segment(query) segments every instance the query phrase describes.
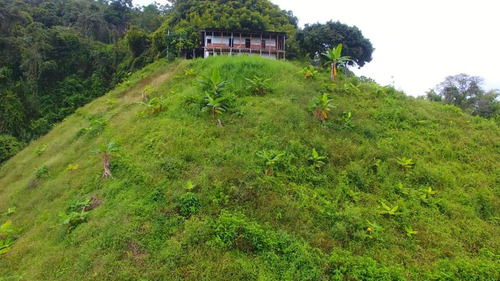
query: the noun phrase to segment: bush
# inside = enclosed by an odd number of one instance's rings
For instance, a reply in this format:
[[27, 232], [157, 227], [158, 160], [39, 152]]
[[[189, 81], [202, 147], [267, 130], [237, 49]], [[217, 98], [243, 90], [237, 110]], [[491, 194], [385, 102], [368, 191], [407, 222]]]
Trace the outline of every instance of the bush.
[[180, 197], [178, 205], [180, 210], [181, 215], [188, 217], [197, 214], [199, 210], [201, 205], [201, 201], [199, 197], [200, 196], [196, 194], [191, 192], [187, 192]]
[[17, 139], [10, 135], [0, 135], [0, 164], [4, 162], [21, 150], [22, 146], [23, 147], [22, 143], [17, 140]]

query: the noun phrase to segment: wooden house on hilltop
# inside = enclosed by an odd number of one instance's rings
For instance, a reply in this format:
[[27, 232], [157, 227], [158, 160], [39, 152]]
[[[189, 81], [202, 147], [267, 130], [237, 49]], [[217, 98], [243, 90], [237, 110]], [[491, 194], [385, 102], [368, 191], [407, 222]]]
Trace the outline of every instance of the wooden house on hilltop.
[[286, 55], [285, 47], [286, 39], [286, 34], [278, 32], [247, 32], [215, 30], [208, 29], [200, 32], [201, 42], [201, 48], [203, 52], [203, 57], [215, 56], [224, 54], [229, 55], [237, 55], [241, 54], [258, 55], [262, 57], [274, 59], [285, 59]]

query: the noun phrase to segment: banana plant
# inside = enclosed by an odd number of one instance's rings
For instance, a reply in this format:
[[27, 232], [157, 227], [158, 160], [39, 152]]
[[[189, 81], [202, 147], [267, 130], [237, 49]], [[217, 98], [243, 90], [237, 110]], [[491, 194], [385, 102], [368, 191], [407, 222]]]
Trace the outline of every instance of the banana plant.
[[413, 230], [411, 226], [405, 226], [404, 228], [408, 237], [411, 238], [413, 237], [411, 236], [418, 234], [418, 231]]
[[252, 79], [244, 78], [248, 82], [247, 89], [254, 93], [256, 95], [262, 95], [266, 94], [269, 89], [269, 87], [266, 83], [271, 79], [269, 78], [265, 79], [259, 77], [255, 75]]
[[379, 212], [379, 214], [391, 216], [398, 215], [402, 214], [399, 212], [397, 212], [398, 208], [398, 206], [396, 205], [392, 207], [390, 207], [382, 201], [381, 202], [381, 209]]
[[112, 177], [110, 166], [111, 156], [115, 154], [119, 149], [119, 146], [112, 140], [104, 144], [99, 145], [99, 149], [96, 152], [102, 156], [103, 161], [104, 171], [102, 176], [105, 178]]
[[224, 89], [227, 84], [229, 84], [229, 81], [224, 80], [223, 81], [221, 77], [219, 68], [214, 68], [210, 77], [202, 77], [202, 79], [198, 82], [200, 82], [202, 86], [202, 90], [205, 92], [210, 92], [213, 97], [216, 98], [221, 97]]
[[224, 97], [218, 97], [214, 94], [211, 95], [209, 92], [206, 92], [205, 103], [206, 103], [202, 110], [204, 111], [208, 111], [208, 109], [211, 113], [211, 119], [214, 124], [215, 120], [216, 114], [221, 114], [226, 111], [226, 106], [223, 102], [227, 99]]
[[424, 201], [424, 202], [428, 201], [430, 197], [431, 197], [437, 193], [437, 191], [433, 190], [432, 187], [428, 187], [427, 189], [421, 189], [422, 195], [421, 194], [420, 199]]
[[397, 162], [400, 166], [403, 173], [408, 170], [413, 168], [415, 164], [414, 163], [411, 159], [404, 157], [400, 158], [397, 158]]
[[302, 72], [304, 79], [306, 79], [307, 80], [313, 78], [318, 72], [311, 64], [310, 66], [302, 68], [300, 71], [301, 74]]
[[156, 114], [164, 110], [167, 102], [166, 98], [162, 96], [158, 97], [155, 97], [146, 101], [145, 101], [139, 103], [147, 108], [148, 116], [151, 114]]
[[274, 170], [273, 169], [275, 165], [281, 161], [281, 158], [286, 154], [284, 153], [279, 153], [271, 151], [266, 150], [262, 150], [262, 151], [257, 152], [257, 156], [261, 158], [265, 161], [266, 169], [264, 175], [265, 176], [270, 176], [274, 174]]
[[329, 113], [333, 107], [334, 108], [336, 107], [331, 103], [331, 99], [329, 99], [327, 94], [323, 92], [323, 95], [321, 95], [314, 97], [311, 101], [311, 111], [313, 111], [313, 116], [319, 120], [323, 122], [325, 122], [329, 117]]
[[338, 44], [335, 48], [327, 49], [327, 52], [321, 54], [327, 58], [327, 62], [324, 64], [330, 64], [331, 70], [331, 79], [334, 80], [337, 76], [337, 65], [339, 64], [343, 64], [346, 62], [351, 61], [351, 60], [349, 56], [341, 56], [342, 48], [342, 44]]
[[317, 152], [315, 148], [314, 149], [313, 147], [311, 157], [310, 155], [309, 159], [316, 168], [320, 168], [325, 165], [324, 159], [325, 161], [326, 157], [327, 156], [320, 156]]

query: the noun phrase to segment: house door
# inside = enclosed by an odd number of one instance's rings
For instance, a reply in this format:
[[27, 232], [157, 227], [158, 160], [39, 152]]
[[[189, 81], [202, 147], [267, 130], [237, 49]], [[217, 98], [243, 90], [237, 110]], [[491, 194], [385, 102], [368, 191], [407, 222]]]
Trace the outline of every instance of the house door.
[[251, 43], [250, 39], [245, 39], [245, 48], [250, 48], [251, 47]]

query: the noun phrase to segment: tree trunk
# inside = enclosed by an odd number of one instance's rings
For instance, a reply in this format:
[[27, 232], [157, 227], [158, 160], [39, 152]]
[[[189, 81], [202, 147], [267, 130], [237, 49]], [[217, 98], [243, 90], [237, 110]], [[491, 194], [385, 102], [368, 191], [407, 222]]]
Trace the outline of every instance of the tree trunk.
[[212, 107], [211, 111], [212, 113], [212, 123], [215, 123], [215, 117], [216, 111], [215, 107]]
[[334, 62], [330, 65], [332, 65], [332, 79], [335, 79], [337, 76], [337, 67], [335, 62]]
[[112, 175], [110, 169], [110, 155], [107, 153], [103, 153], [103, 160], [104, 170], [103, 177], [105, 178], [112, 177]]

